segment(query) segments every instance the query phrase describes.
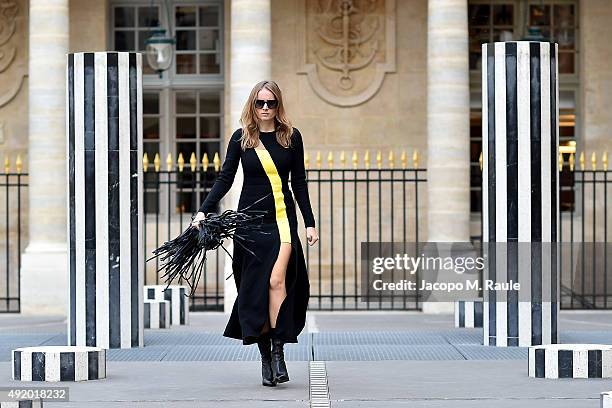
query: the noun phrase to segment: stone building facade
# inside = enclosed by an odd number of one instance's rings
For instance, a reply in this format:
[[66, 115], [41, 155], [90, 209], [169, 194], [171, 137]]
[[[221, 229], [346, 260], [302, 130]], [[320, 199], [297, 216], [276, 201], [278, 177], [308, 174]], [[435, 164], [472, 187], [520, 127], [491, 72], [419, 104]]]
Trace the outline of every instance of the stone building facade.
[[[336, 162], [341, 152], [357, 152], [360, 162], [367, 149], [374, 155], [380, 149], [386, 164], [388, 152], [418, 154], [421, 166], [429, 170], [420, 211], [421, 237], [437, 241], [466, 241], [479, 230], [479, 191], [469, 180], [478, 167], [480, 90], [478, 48], [481, 42], [524, 38], [529, 26], [539, 26], [543, 34], [564, 42], [566, 55], [560, 83], [564, 143], [575, 142], [578, 151], [599, 152], [612, 149], [612, 69], [612, 4], [607, 0], [351, 0], [170, 0], [165, 2], [137, 0], [4, 0], [0, 5], [0, 157], [22, 157], [29, 179], [25, 210], [21, 282], [22, 311], [26, 313], [61, 313], [65, 307], [66, 280], [65, 249], [65, 53], [82, 51], [143, 50], [149, 26], [169, 24], [177, 40], [174, 64], [160, 77], [145, 68], [145, 148], [151, 160], [158, 151], [163, 162], [169, 153], [175, 159], [182, 152], [186, 162], [192, 152], [199, 157], [225, 151], [225, 142], [236, 127], [242, 106], [252, 85], [265, 77], [275, 79], [283, 90], [291, 121], [303, 132], [312, 164], [318, 151], [323, 152], [323, 167], [327, 166], [327, 154], [331, 151]], [[237, 187], [226, 198], [228, 207], [237, 201]], [[396, 228], [385, 219], [385, 228]]]

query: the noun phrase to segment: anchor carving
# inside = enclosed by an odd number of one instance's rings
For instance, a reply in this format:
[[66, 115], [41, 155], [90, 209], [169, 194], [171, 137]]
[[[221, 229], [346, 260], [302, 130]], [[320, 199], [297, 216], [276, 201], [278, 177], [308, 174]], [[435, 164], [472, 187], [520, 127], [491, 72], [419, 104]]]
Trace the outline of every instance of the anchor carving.
[[[317, 28], [316, 32], [323, 41], [333, 47], [330, 53], [327, 48], [313, 51], [321, 65], [331, 70], [341, 72], [337, 83], [343, 90], [350, 90], [354, 84], [352, 72], [368, 66], [373, 60], [379, 48], [378, 40], [374, 41], [369, 53], [365, 54], [362, 49], [364, 44], [369, 43], [376, 34], [380, 26], [377, 18], [367, 34], [362, 34], [362, 27], [364, 18], [362, 14], [374, 9], [377, 0], [370, 0], [366, 11], [358, 8], [353, 0], [342, 0], [338, 3], [337, 14], [329, 20], [327, 25], [331, 34], [327, 34], [321, 25]], [[330, 10], [332, 2], [328, 2], [324, 9]], [[327, 51], [327, 55], [322, 55]]]

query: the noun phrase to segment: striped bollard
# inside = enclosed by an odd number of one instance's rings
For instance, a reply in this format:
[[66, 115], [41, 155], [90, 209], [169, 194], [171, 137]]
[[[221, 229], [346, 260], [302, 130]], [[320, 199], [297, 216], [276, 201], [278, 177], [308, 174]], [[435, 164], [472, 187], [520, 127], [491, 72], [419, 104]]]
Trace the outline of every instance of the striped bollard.
[[0, 408], [43, 408], [43, 403], [41, 399], [17, 399], [19, 400], [7, 401], [0, 401]]
[[161, 329], [170, 328], [170, 302], [165, 300], [158, 300], [144, 299], [144, 328], [149, 329]]
[[68, 197], [69, 289], [68, 344], [76, 346], [95, 346], [105, 348], [127, 348], [143, 346], [142, 292], [144, 273], [142, 230], [143, 212], [142, 168], [139, 161], [142, 156], [142, 86], [141, 55], [137, 53], [118, 52], [70, 53], [67, 59], [67, 119]]
[[609, 392], [602, 392], [600, 395], [600, 408], [612, 408], [612, 391], [607, 391]]
[[483, 328], [483, 303], [481, 298], [480, 300], [464, 301], [455, 301], [455, 327], [462, 328]]
[[144, 288], [144, 293], [145, 299], [154, 300], [166, 300], [170, 302], [170, 325], [189, 325], [189, 297], [187, 297], [189, 290], [188, 286], [171, 285], [166, 290], [166, 285], [146, 285]]
[[12, 376], [15, 381], [22, 381], [69, 382], [94, 380], [106, 378], [106, 350], [98, 347], [64, 346], [39, 346], [14, 349], [12, 353]]
[[483, 186], [483, 232], [484, 250], [488, 252], [484, 278], [499, 283], [520, 283], [520, 290], [484, 290], [484, 344], [496, 346], [525, 346], [558, 343], [559, 287], [556, 244], [559, 237], [558, 174], [558, 82], [557, 45], [553, 43], [520, 41], [483, 44], [482, 94]]
[[528, 377], [557, 379], [562, 378], [612, 378], [612, 345], [592, 344], [548, 344], [550, 345], [530, 346], [528, 354]]

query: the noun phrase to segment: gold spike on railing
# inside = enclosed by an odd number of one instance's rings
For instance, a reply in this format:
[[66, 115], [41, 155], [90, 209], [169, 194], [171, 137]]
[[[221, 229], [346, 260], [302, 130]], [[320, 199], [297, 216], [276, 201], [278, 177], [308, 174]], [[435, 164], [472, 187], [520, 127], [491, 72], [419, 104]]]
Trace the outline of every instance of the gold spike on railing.
[[376, 158], [377, 168], [380, 169], [382, 168], [382, 154], [380, 150], [378, 150], [376, 156]]
[[16, 160], [16, 170], [19, 175], [22, 171], [23, 165], [22, 161], [21, 156], [19, 153]]
[[172, 171], [173, 164], [172, 157], [171, 153], [168, 153], [167, 160], [166, 158], [167, 171]]
[[321, 152], [319, 151], [317, 151], [316, 158], [316, 165], [318, 169], [320, 169], [322, 164]]
[[483, 152], [481, 151], [479, 158], [479, 164], [480, 170], [482, 173], [483, 169]]
[[209, 163], [209, 159], [207, 153], [204, 153], [204, 154], [201, 161], [202, 165], [202, 169], [205, 173], [208, 169]]
[[358, 166], [358, 156], [356, 151], [353, 151], [352, 159], [353, 167], [353, 168], [357, 168]]
[[559, 169], [557, 170], [561, 173], [563, 169], [564, 164], [564, 160], [563, 153], [561, 152], [559, 152], [558, 165]]
[[415, 169], [418, 168], [419, 164], [419, 159], [418, 150], [415, 149], [414, 153], [413, 154], [413, 166]]
[[597, 153], [593, 152], [591, 158], [591, 163], [593, 172], [594, 171], [596, 170], [596, 154]]
[[582, 152], [581, 153], [579, 158], [580, 168], [583, 172], [585, 169], [585, 155], [584, 151]]
[[346, 159], [345, 152], [343, 151], [341, 151], [340, 157], [340, 161], [342, 168], [345, 168], [346, 166]]
[[370, 154], [369, 150], [366, 150], [365, 157], [364, 155], [365, 168], [368, 169], [370, 168]]
[[607, 151], [603, 153], [602, 158], [603, 167], [604, 171], [607, 171], [608, 169], [608, 153]]
[[10, 169], [10, 162], [8, 156], [6, 156], [5, 159], [4, 165], [5, 173], [9, 173]]
[[177, 163], [178, 163], [178, 167], [180, 172], [183, 172], [184, 164], [185, 162], [181, 151], [179, 154], [179, 155]]
[[309, 152], [305, 152], [304, 161], [305, 169], [309, 169], [310, 165], [310, 157]]
[[197, 161], [196, 156], [194, 152], [192, 152], [190, 159], [190, 167], [192, 172], [195, 172], [197, 164]]
[[573, 172], [575, 167], [575, 154], [573, 153], [571, 153], [569, 159], [569, 161], [570, 171]]
[[394, 168], [394, 153], [392, 149], [389, 153], [388, 158], [389, 166], [390, 168]]
[[216, 172], [219, 172], [221, 165], [220, 157], [218, 152], [215, 152], [213, 159], [214, 168]]
[[142, 161], [143, 168], [143, 172], [147, 172], [149, 163], [148, 155], [145, 151]]
[[405, 169], [407, 168], [407, 154], [405, 150], [403, 150], [401, 154], [401, 155], [400, 159], [402, 164], [402, 168]]
[[331, 169], [333, 168], [333, 153], [330, 151], [328, 154], [327, 160], [328, 164], [328, 168]]
[[160, 170], [161, 165], [161, 161], [159, 153], [156, 153], [154, 160], [154, 167], [156, 172], [159, 172]]

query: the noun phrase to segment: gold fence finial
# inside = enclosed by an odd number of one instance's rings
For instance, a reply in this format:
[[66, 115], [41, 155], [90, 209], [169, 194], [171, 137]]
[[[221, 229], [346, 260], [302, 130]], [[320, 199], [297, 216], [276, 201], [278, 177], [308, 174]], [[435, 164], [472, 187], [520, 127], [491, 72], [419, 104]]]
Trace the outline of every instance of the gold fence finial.
[[382, 154], [380, 150], [378, 150], [376, 156], [377, 168], [380, 169], [382, 168]]
[[202, 169], [205, 173], [208, 169], [209, 163], [209, 159], [207, 153], [205, 152], [203, 156], [201, 161], [202, 165]]
[[178, 162], [178, 167], [180, 172], [184, 172], [183, 171], [185, 160], [184, 160], [182, 152], [179, 153]]
[[574, 153], [570, 153], [569, 162], [570, 171], [573, 172], [575, 167], [575, 155]]
[[159, 153], [156, 153], [154, 160], [154, 167], [156, 172], [159, 172], [160, 170], [161, 165], [161, 161]]
[[559, 152], [558, 165], [558, 171], [561, 173], [563, 171], [564, 161], [563, 153], [561, 152]]
[[194, 172], [196, 171], [197, 161], [196, 156], [194, 152], [192, 152], [190, 159], [190, 167], [192, 172]]
[[327, 160], [328, 164], [328, 168], [331, 169], [333, 168], [333, 153], [331, 150], [328, 154]]
[[342, 168], [346, 167], [346, 159], [345, 152], [343, 151], [341, 151], [340, 157], [340, 161]]
[[394, 162], [395, 160], [394, 155], [394, 151], [392, 150], [390, 150], [388, 157], [389, 166], [390, 168], [394, 168], [395, 163]]
[[418, 151], [416, 148], [413, 154], [413, 166], [416, 170], [418, 168], [419, 164], [419, 158]]
[[214, 166], [216, 172], [219, 172], [221, 165], [220, 157], [218, 152], [215, 152], [215, 154], [213, 158], [213, 162]]
[[370, 154], [369, 150], [366, 150], [364, 158], [365, 166], [366, 169], [369, 169], [370, 167]]
[[20, 174], [22, 172], [23, 164], [20, 153], [18, 155], [16, 161], [16, 169], [18, 174]]
[[305, 152], [304, 161], [305, 169], [309, 169], [310, 165], [310, 156], [308, 151]]
[[582, 151], [579, 157], [580, 168], [583, 172], [585, 169], [585, 155], [584, 151]]
[[594, 151], [591, 156], [591, 160], [592, 170], [595, 171], [596, 169], [596, 154]]
[[402, 152], [400, 158], [402, 164], [402, 168], [405, 169], [407, 168], [407, 155], [406, 150], [402, 150]]
[[352, 160], [353, 167], [355, 170], [358, 166], [358, 156], [356, 151], [353, 151]]
[[143, 168], [143, 172], [147, 172], [149, 163], [148, 155], [146, 151], [143, 156], [142, 162]]
[[321, 152], [319, 151], [317, 151], [316, 158], [316, 165], [318, 169], [320, 169], [322, 164]]
[[479, 164], [480, 170], [482, 173], [483, 169], [483, 153], [481, 150], [479, 158]]
[[606, 171], [608, 170], [608, 153], [609, 152], [605, 151], [602, 156], [603, 169]]
[[5, 156], [4, 166], [5, 172], [5, 173], [9, 173], [10, 169], [10, 162], [8, 156]]
[[167, 171], [172, 171], [173, 165], [172, 157], [171, 153], [168, 153], [167, 160], [166, 158]]

